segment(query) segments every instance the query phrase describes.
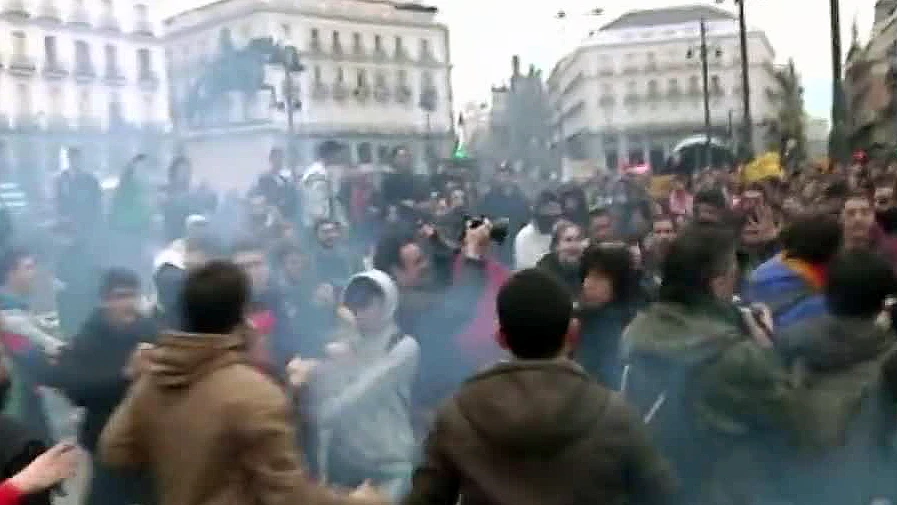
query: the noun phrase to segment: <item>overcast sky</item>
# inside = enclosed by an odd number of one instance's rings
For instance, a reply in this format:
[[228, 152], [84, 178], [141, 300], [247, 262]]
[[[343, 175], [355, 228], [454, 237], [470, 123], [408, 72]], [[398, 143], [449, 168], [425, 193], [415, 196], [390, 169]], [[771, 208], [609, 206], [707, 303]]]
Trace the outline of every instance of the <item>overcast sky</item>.
[[[546, 75], [560, 55], [574, 46], [590, 29], [613, 19], [627, 10], [700, 3], [715, 3], [709, 0], [453, 0], [437, 0], [428, 2], [440, 7], [439, 19], [450, 26], [456, 107], [468, 102], [488, 99], [490, 85], [501, 83], [510, 73], [511, 55], [519, 54], [525, 64], [533, 63], [544, 69]], [[746, 0], [748, 25], [765, 30], [773, 45], [781, 62], [793, 57], [804, 81], [808, 111], [813, 115], [828, 117], [830, 105], [831, 71], [829, 15], [829, 2], [825, 0]], [[853, 20], [858, 19], [861, 38], [867, 38], [872, 23], [874, 0], [841, 0], [841, 28], [845, 52], [848, 46]], [[162, 16], [209, 2], [205, 0], [157, 0], [163, 5]], [[605, 8], [606, 14], [600, 18], [572, 15], [586, 12], [597, 7]], [[554, 20], [554, 15], [560, 8], [572, 14], [565, 22]], [[724, 0], [731, 8], [732, 0]]]

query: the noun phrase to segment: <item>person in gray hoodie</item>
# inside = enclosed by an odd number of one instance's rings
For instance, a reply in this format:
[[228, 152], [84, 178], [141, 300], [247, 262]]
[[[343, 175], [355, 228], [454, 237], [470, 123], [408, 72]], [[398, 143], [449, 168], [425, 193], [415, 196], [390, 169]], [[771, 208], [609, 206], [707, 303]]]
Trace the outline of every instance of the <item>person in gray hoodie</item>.
[[416, 449], [410, 408], [411, 392], [418, 370], [420, 351], [418, 341], [400, 331], [394, 319], [398, 304], [398, 288], [386, 273], [375, 269], [352, 276], [344, 292], [342, 303], [345, 308], [347, 323], [328, 347], [328, 358], [315, 372], [311, 387], [314, 402], [313, 413], [318, 432], [318, 463], [326, 479], [337, 485], [352, 486], [371, 480], [395, 499], [402, 496], [410, 481]]

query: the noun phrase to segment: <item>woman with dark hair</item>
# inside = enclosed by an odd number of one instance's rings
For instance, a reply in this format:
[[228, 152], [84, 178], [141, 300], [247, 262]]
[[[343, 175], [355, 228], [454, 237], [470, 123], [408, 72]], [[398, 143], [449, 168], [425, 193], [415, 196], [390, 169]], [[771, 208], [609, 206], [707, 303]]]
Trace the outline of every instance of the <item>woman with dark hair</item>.
[[643, 305], [645, 298], [639, 285], [639, 272], [635, 267], [629, 247], [621, 243], [604, 243], [590, 246], [583, 255], [580, 272], [582, 286], [579, 301], [579, 315], [582, 339], [573, 357], [591, 375], [604, 385], [613, 389], [619, 387], [622, 368], [620, 358], [619, 343], [623, 331]]
[[561, 221], [554, 228], [550, 248], [551, 252], [543, 257], [538, 263], [536, 267], [552, 275], [565, 286], [574, 298], [578, 296], [582, 288], [581, 263], [585, 240], [584, 230], [580, 225], [567, 221]]

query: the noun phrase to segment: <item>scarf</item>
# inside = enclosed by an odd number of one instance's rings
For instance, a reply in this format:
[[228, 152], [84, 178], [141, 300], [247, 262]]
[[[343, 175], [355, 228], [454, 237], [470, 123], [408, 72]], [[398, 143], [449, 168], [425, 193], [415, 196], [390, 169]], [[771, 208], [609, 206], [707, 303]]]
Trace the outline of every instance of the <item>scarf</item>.
[[[486, 259], [485, 269], [486, 275], [486, 285], [475, 306], [473, 318], [466, 328], [456, 337], [456, 341], [462, 353], [470, 362], [483, 365], [502, 354], [494, 337], [498, 328], [496, 310], [496, 304], [499, 291], [509, 276], [507, 269], [499, 263], [490, 259]], [[464, 261], [463, 255], [456, 255], [453, 267], [453, 272], [456, 279], [460, 276]]]

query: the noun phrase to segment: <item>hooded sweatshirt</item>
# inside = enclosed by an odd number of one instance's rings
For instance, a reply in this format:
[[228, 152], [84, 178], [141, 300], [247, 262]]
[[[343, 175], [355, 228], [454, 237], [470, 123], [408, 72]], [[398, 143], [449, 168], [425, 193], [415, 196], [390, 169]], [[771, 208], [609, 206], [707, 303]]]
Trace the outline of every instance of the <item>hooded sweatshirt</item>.
[[353, 350], [349, 358], [332, 361], [322, 368], [314, 389], [319, 402], [316, 411], [316, 418], [324, 446], [320, 451], [331, 463], [350, 466], [360, 471], [377, 470], [388, 474], [393, 466], [397, 475], [408, 469], [415, 453], [415, 445], [410, 412], [411, 390], [418, 371], [420, 348], [416, 340], [402, 334], [394, 321], [399, 299], [397, 287], [388, 275], [378, 270], [371, 270], [352, 277], [349, 284], [363, 278], [373, 281], [380, 287], [384, 295], [384, 319], [381, 332], [364, 335], [351, 331], [340, 340]]
[[465, 505], [538, 505], [639, 503], [643, 505], [665, 503], [672, 493], [674, 485], [669, 468], [649, 443], [639, 420], [618, 396], [598, 384], [572, 361], [518, 361], [502, 363], [468, 381], [440, 411], [426, 445], [425, 460], [416, 472], [412, 491], [404, 503], [413, 505], [457, 503], [460, 495]]
[[157, 347], [148, 353], [149, 370], [137, 380], [104, 429], [99, 442], [100, 459], [108, 465], [122, 467], [148, 467], [152, 472], [162, 505], [196, 505], [293, 503], [307, 505], [354, 503], [351, 499], [334, 494], [311, 483], [306, 476], [295, 445], [297, 439], [287, 398], [281, 388], [250, 363], [246, 350], [248, 342], [243, 334], [207, 335], [172, 333], [161, 337]]

